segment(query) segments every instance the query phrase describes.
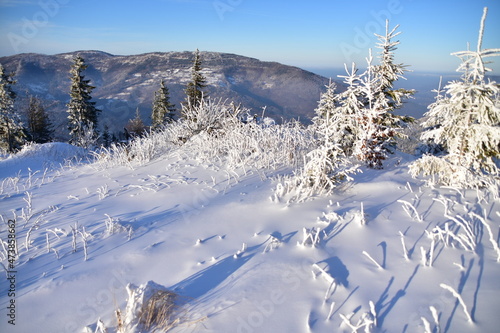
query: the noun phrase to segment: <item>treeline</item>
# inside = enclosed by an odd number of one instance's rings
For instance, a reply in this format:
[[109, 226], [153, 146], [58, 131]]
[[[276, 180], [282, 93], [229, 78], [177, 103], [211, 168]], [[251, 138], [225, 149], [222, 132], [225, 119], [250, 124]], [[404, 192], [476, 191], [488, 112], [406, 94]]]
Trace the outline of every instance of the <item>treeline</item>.
[[[170, 103], [170, 94], [165, 82], [161, 80], [159, 89], [154, 94], [151, 112], [151, 126], [146, 126], [137, 108], [135, 118], [129, 120], [121, 133], [111, 134], [106, 124], [99, 131], [99, 116], [103, 111], [97, 108], [92, 99], [92, 92], [95, 88], [85, 77], [84, 73], [87, 68], [84, 58], [78, 55], [74, 59], [69, 72], [71, 80], [69, 93], [70, 101], [66, 106], [67, 110], [69, 143], [86, 148], [102, 145], [108, 147], [112, 142], [127, 141], [151, 130], [156, 131], [171, 123], [178, 118], [185, 116], [183, 112], [179, 112], [174, 104]], [[22, 117], [20, 110], [15, 108], [17, 96], [12, 87], [16, 84], [15, 73], [6, 73], [3, 67], [0, 63], [0, 149], [13, 154], [29, 142], [44, 143], [52, 141], [54, 137], [54, 127], [43, 103], [37, 96], [28, 95], [28, 102]], [[204, 95], [202, 90], [206, 87], [206, 78], [201, 74], [202, 66], [200, 51], [195, 50], [191, 78], [185, 89], [186, 96], [182, 108], [191, 108], [199, 104]]]

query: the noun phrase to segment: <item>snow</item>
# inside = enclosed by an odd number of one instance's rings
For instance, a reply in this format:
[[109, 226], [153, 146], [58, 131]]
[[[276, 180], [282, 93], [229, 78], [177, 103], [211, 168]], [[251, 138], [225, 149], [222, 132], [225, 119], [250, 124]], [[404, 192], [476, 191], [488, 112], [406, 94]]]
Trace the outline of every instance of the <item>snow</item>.
[[[495, 332], [500, 322], [498, 318], [500, 264], [489, 234], [474, 213], [485, 219], [493, 234], [493, 241], [498, 243], [500, 219], [499, 201], [487, 193], [449, 188], [426, 188], [424, 180], [410, 178], [408, 167], [415, 157], [398, 153], [386, 161], [384, 170], [363, 169], [352, 182], [330, 195], [295, 204], [276, 203], [270, 200], [277, 184], [273, 177], [285, 170], [248, 170], [235, 175], [227, 171], [223, 158], [208, 164], [186, 145], [141, 165], [100, 167], [92, 163], [64, 163], [66, 159], [84, 152], [66, 144], [53, 143], [32, 146], [17, 155], [0, 161], [0, 213], [5, 223], [0, 223], [0, 238], [6, 243], [8, 238], [7, 220], [16, 217], [19, 258], [15, 263], [15, 326], [8, 323], [9, 285], [3, 281], [0, 288], [0, 332], [83, 332], [86, 326], [93, 333], [100, 318], [109, 332], [115, 332], [117, 321], [114, 312], [119, 308], [123, 315], [127, 306], [127, 285], [144, 287], [148, 283], [173, 291], [185, 300], [182, 324], [171, 332], [340, 332], [365, 331], [365, 324], [375, 332], [425, 332], [425, 324], [434, 332]], [[466, 228], [471, 227], [474, 246], [469, 252], [454, 240], [440, 240], [428, 235], [438, 226], [444, 230], [446, 222], [454, 234], [467, 236]], [[85, 261], [83, 234], [87, 237], [88, 257]], [[0, 260], [7, 267], [6, 252], [0, 249]], [[445, 285], [460, 295], [467, 311], [455, 295]], [[449, 217], [465, 222], [462, 228]], [[404, 255], [402, 240], [406, 246], [408, 259]], [[437, 312], [437, 325], [432, 312]]]

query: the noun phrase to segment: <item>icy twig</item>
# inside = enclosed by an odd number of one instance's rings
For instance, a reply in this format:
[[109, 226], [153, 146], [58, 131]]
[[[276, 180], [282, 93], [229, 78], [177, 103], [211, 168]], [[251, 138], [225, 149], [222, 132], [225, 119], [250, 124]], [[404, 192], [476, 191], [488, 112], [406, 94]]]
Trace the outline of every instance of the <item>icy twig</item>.
[[88, 240], [91, 235], [86, 232], [85, 227], [82, 227], [82, 231], [78, 230], [78, 232], [80, 235], [83, 243], [84, 253], [84, 261], [87, 261], [88, 259]]
[[429, 322], [425, 317], [421, 317], [421, 319], [424, 325], [425, 333], [432, 333], [432, 331], [431, 326]]
[[247, 248], [247, 244], [245, 243], [242, 244], [242, 249], [237, 251], [233, 256], [236, 260], [238, 258], [245, 252]]
[[473, 321], [470, 314], [468, 313], [467, 308], [467, 307], [460, 294], [456, 291], [450, 286], [443, 283], [442, 284], [441, 282], [440, 287], [451, 292], [453, 296], [457, 298], [457, 299], [461, 305], [466, 316], [468, 320], [468, 321], [472, 323]]
[[[483, 225], [486, 229], [488, 231], [489, 239], [497, 255], [497, 262], [500, 262], [500, 250], [498, 245], [494, 238], [491, 228], [487, 222], [486, 223], [486, 218], [483, 217], [475, 213], [471, 212], [469, 215], [478, 219]], [[483, 212], [484, 216], [487, 216], [486, 211]]]
[[422, 246], [420, 247], [421, 253], [421, 258], [422, 264], [423, 266], [427, 266], [428, 264], [428, 259], [426, 250]]
[[51, 252], [51, 248], [49, 240], [49, 235], [50, 234], [46, 233], [46, 243], [47, 253], [50, 253]]
[[33, 230], [34, 229], [38, 229], [38, 225], [36, 224], [34, 224], [34, 225], [30, 227], [27, 233], [25, 241], [25, 247], [28, 252], [29, 248], [29, 247], [31, 243], [30, 236], [31, 238], [31, 234]]
[[377, 325], [377, 315], [375, 306], [373, 302], [369, 300], [370, 312], [373, 318], [373, 323], [376, 328]]
[[[414, 218], [419, 222], [424, 222], [418, 213], [417, 209], [409, 202], [404, 200], [397, 200], [397, 202], [401, 203], [403, 208], [408, 215], [409, 217]], [[410, 211], [410, 208], [413, 212], [413, 217]]]
[[407, 249], [405, 244], [404, 235], [400, 230], [399, 233], [401, 237], [401, 241], [403, 249], [403, 254], [406, 261], [410, 261]]
[[333, 310], [335, 306], [335, 302], [332, 302], [330, 306], [329, 314], [328, 315], [326, 319], [328, 321], [330, 320], [333, 314]]
[[72, 245], [73, 253], [77, 252], [77, 240], [76, 238], [78, 229], [78, 225], [76, 222], [74, 226], [71, 226], [72, 236]]
[[109, 195], [109, 189], [107, 184], [105, 184], [97, 189], [98, 197], [99, 195], [99, 200], [103, 200], [105, 198]]
[[314, 228], [314, 227], [310, 229], [304, 227], [303, 230], [303, 240], [302, 242], [298, 242], [298, 245], [304, 246], [308, 244], [310, 244], [312, 248], [319, 244], [321, 240], [320, 236], [322, 232], [322, 230], [325, 235], [324, 231], [318, 227], [319, 228]]
[[429, 252], [428, 266], [431, 267], [432, 267], [434, 258], [434, 256], [435, 240], [436, 239], [432, 238], [431, 244]]
[[361, 252], [370, 259], [379, 269], [383, 269], [383, 267], [374, 259], [365, 251]]
[[263, 252], [264, 253], [268, 252], [269, 251], [273, 250], [277, 248], [281, 245], [281, 241], [277, 238], [271, 235], [270, 237], [270, 241], [266, 246]]
[[440, 333], [439, 316], [437, 311], [435, 307], [433, 306], [429, 306], [435, 325], [435, 327], [436, 333]]
[[359, 222], [361, 226], [366, 225], [366, 215], [364, 211], [364, 205], [362, 201], [360, 207], [360, 212], [358, 214]]
[[329, 284], [331, 284], [335, 283], [335, 279], [328, 273], [322, 268], [317, 264], [315, 263], [314, 262], [313, 267], [319, 270], [322, 276], [326, 279]]

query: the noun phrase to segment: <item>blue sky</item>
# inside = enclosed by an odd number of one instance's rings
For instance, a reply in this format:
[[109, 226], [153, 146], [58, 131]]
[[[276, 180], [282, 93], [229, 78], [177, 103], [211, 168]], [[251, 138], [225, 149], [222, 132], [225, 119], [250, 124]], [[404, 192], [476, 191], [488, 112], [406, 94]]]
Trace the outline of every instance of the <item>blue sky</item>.
[[[376, 41], [373, 32], [383, 33], [385, 19], [390, 18], [391, 27], [399, 23], [402, 34], [398, 37], [401, 43], [396, 53], [396, 61], [410, 65], [412, 70], [448, 72], [454, 71], [460, 61], [449, 53], [466, 49], [467, 42], [476, 48], [480, 21], [484, 5], [489, 8], [482, 48], [500, 48], [500, 0], [359, 0], [355, 1], [335, 0], [286, 1], [278, 0], [93, 0], [0, 0], [0, 56], [26, 52], [35, 52], [49, 54], [91, 49], [126, 55], [158, 51], [191, 51], [195, 49], [233, 53], [307, 68], [343, 67], [344, 63], [356, 62], [360, 67], [364, 67], [369, 48], [373, 48]], [[496, 74], [500, 74], [500, 56], [492, 66]]]

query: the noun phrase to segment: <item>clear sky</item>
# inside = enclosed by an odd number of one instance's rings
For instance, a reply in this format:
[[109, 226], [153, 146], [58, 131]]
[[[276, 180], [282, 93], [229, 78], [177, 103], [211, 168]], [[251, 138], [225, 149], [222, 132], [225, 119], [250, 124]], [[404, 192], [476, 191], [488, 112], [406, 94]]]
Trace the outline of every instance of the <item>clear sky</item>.
[[[500, 0], [300, 0], [139, 0], [0, 0], [0, 56], [26, 52], [53, 54], [81, 50], [99, 50], [115, 54], [125, 55], [159, 51], [191, 51], [195, 50], [227, 52], [308, 68], [340, 67], [353, 61], [364, 67], [369, 48], [375, 45], [374, 32], [383, 33], [386, 18], [390, 19], [391, 27], [399, 23], [402, 34], [398, 37], [401, 43], [396, 53], [396, 61], [410, 65], [412, 70], [448, 72], [454, 71], [459, 63], [458, 57], [449, 56], [451, 52], [465, 50], [469, 41], [472, 49], [477, 47], [478, 31], [483, 9], [486, 5], [489, 9], [482, 48], [500, 48]], [[495, 57], [492, 66], [496, 74], [500, 74], [500, 57]]]

